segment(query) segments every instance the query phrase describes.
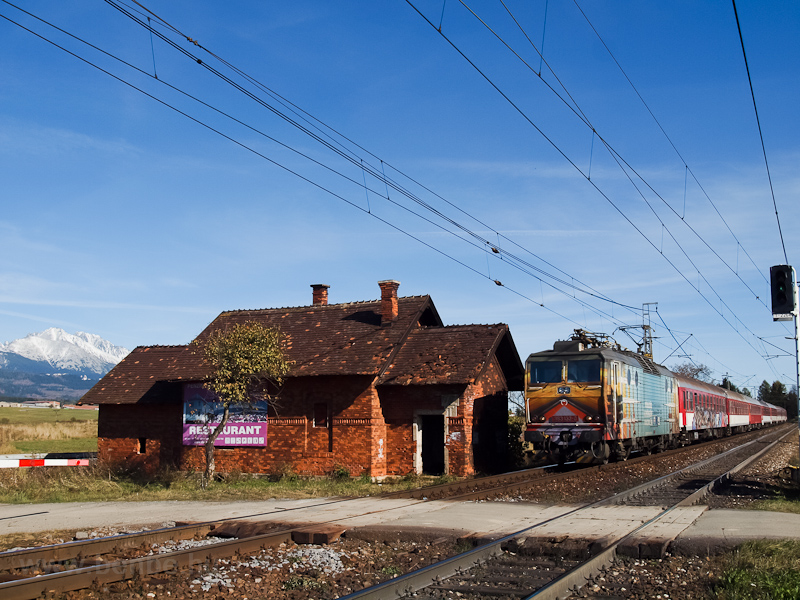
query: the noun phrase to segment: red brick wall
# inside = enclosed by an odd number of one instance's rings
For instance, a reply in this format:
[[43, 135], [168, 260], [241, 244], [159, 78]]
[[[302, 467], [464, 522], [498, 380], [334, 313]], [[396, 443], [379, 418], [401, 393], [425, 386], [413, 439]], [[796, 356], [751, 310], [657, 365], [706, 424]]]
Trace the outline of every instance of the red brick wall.
[[[182, 431], [182, 406], [178, 404], [145, 404], [143, 405], [100, 405], [98, 417], [98, 456], [101, 460], [110, 464], [122, 464], [141, 467], [151, 472], [163, 466], [177, 466], [180, 462]], [[142, 449], [140, 440], [145, 442]]]
[[504, 468], [506, 457], [507, 417], [507, 394], [505, 381], [498, 363], [494, 359], [478, 382], [472, 384], [465, 389], [461, 386], [429, 385], [407, 386], [386, 386], [380, 390], [381, 402], [386, 420], [387, 440], [390, 450], [387, 459], [387, 474], [399, 476], [414, 472], [414, 461], [417, 442], [413, 438], [413, 424], [415, 412], [422, 410], [443, 410], [442, 397], [455, 394], [459, 396], [457, 417], [447, 417], [447, 468], [449, 475], [468, 476], [480, 472], [495, 472]]
[[[381, 476], [383, 467], [379, 462], [373, 465], [372, 449], [377, 443], [373, 429], [377, 426], [379, 434], [383, 426], [383, 419], [373, 419], [377, 397], [371, 387], [372, 377], [307, 377], [288, 380], [281, 392], [281, 396], [268, 423], [268, 443], [266, 448], [221, 448], [215, 454], [216, 468], [220, 471], [240, 470], [246, 472], [278, 472], [288, 469], [303, 475], [326, 475], [336, 467], [345, 467], [353, 475], [367, 473], [373, 476]], [[205, 462], [202, 448], [187, 448], [184, 452], [184, 465], [188, 468], [204, 468]], [[327, 404], [327, 427], [315, 427], [314, 416], [315, 405]]]
[[[386, 475], [400, 476], [415, 472], [414, 460], [417, 442], [413, 438], [413, 424], [416, 411], [444, 411], [442, 404], [442, 396], [461, 396], [465, 386], [449, 385], [409, 385], [407, 386], [385, 386], [380, 389], [380, 400], [386, 422], [386, 436], [388, 445]], [[463, 448], [459, 448], [448, 441], [448, 471], [454, 475], [468, 474], [459, 466], [455, 469], [453, 465], [454, 456], [464, 452]], [[458, 414], [462, 414], [462, 405], [459, 401]]]
[[[439, 385], [387, 386], [376, 392], [369, 377], [310, 377], [289, 380], [282, 391], [281, 400], [268, 422], [268, 445], [264, 448], [218, 448], [215, 452], [216, 469], [221, 472], [240, 471], [247, 472], [276, 473], [288, 470], [305, 475], [326, 475], [338, 466], [346, 468], [354, 477], [364, 473], [376, 477], [413, 473], [416, 443], [412, 438], [414, 413], [420, 410], [443, 411], [442, 395], [459, 395], [458, 416], [447, 419], [448, 473], [461, 476], [473, 474], [476, 469], [485, 471], [500, 463], [502, 451], [497, 440], [505, 441], [507, 404], [503, 376], [495, 362], [480, 381], [468, 387]], [[182, 406], [178, 397], [173, 405], [100, 405], [98, 453], [103, 460], [141, 465], [152, 471], [165, 464], [175, 464], [184, 469], [201, 470], [205, 468], [204, 449], [199, 447], [182, 446]], [[321, 403], [328, 404], [328, 427], [314, 427], [314, 406]], [[145, 454], [137, 453], [140, 438], [147, 438]]]
[[[268, 422], [268, 445], [264, 448], [216, 448], [215, 462], [218, 472], [234, 471], [270, 473], [290, 470], [303, 475], [326, 475], [336, 467], [345, 467], [354, 476], [366, 473], [372, 476], [385, 476], [387, 444], [385, 427], [377, 394], [371, 386], [373, 377], [308, 377], [289, 380], [282, 391], [281, 398]], [[99, 455], [108, 460], [146, 465], [151, 470], [165, 462], [174, 462], [184, 469], [201, 470], [205, 468], [204, 447], [182, 446], [182, 404], [171, 405], [101, 405], [99, 419]], [[314, 406], [325, 403], [328, 407], [327, 427], [314, 427]], [[146, 457], [137, 453], [139, 438], [148, 438]]]

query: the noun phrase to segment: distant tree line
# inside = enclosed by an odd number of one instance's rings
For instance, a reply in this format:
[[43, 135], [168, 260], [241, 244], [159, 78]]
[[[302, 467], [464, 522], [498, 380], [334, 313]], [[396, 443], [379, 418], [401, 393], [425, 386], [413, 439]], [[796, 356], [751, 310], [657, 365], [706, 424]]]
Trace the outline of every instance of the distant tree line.
[[762, 401], [767, 402], [786, 409], [788, 419], [796, 418], [798, 413], [798, 400], [797, 387], [793, 385], [789, 391], [784, 384], [777, 380], [770, 384], [764, 379], [758, 389], [758, 394], [757, 398]]

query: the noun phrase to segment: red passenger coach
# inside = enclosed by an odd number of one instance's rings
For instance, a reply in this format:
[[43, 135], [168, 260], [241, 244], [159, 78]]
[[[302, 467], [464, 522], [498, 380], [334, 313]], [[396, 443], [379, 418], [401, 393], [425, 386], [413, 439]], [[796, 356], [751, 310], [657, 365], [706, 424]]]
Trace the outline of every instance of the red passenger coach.
[[675, 375], [678, 381], [680, 426], [691, 438], [696, 439], [717, 436], [723, 431], [736, 433], [786, 421], [786, 410], [781, 408], [732, 391], [692, 379]]

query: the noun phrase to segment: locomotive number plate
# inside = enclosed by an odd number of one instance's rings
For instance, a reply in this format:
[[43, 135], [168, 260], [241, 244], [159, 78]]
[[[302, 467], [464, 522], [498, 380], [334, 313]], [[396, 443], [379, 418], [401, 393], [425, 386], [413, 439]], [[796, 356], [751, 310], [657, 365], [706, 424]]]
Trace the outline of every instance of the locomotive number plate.
[[554, 415], [548, 420], [552, 423], [573, 423], [578, 421], [578, 415]]

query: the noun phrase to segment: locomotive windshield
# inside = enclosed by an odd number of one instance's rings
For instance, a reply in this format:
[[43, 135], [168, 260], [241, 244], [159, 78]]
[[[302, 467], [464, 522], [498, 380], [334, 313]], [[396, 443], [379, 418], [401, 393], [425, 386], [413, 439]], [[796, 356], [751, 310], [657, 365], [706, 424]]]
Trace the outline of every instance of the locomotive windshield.
[[597, 358], [585, 360], [572, 360], [568, 361], [567, 378], [567, 382], [571, 383], [590, 382], [599, 382], [601, 379], [601, 361]]
[[578, 383], [601, 382], [601, 360], [598, 358], [574, 359], [567, 360], [532, 360], [528, 362], [529, 380], [530, 384], [561, 383], [564, 379], [564, 366], [566, 362], [566, 383]]
[[549, 360], [545, 361], [529, 361], [529, 379], [530, 383], [560, 383], [562, 380], [563, 361], [559, 360]]

